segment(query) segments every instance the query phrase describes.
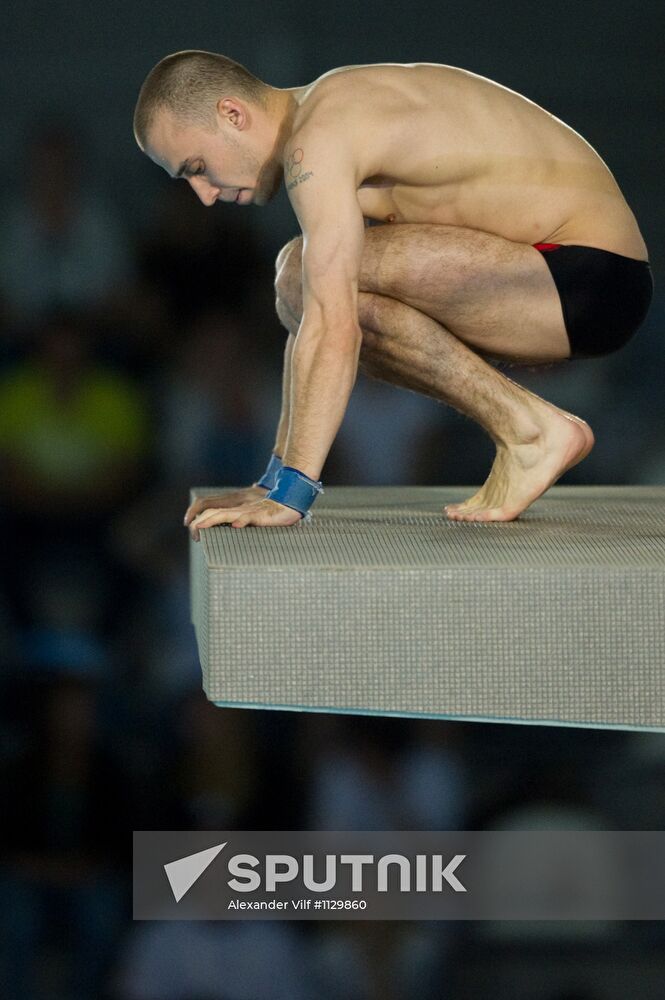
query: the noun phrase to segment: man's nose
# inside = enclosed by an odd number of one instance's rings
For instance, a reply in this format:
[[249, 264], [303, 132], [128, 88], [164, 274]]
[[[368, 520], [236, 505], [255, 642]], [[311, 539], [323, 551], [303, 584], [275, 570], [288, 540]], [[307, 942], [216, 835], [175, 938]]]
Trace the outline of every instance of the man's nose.
[[208, 207], [213, 205], [216, 202], [220, 192], [218, 188], [206, 183], [202, 183], [201, 178], [192, 176], [189, 180], [190, 185], [203, 204]]

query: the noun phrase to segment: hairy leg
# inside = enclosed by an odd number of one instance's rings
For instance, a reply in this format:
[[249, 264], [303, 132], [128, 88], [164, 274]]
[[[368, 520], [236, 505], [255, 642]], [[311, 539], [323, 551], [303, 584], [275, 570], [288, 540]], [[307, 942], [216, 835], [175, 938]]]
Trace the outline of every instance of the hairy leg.
[[[369, 375], [442, 400], [479, 423], [493, 439], [498, 451], [488, 479], [478, 492], [463, 504], [449, 505], [445, 511], [450, 518], [461, 520], [510, 520], [516, 517], [568, 469], [585, 457], [594, 442], [589, 425], [541, 399], [503, 375], [436, 321], [408, 305], [385, 296], [359, 292], [359, 322], [363, 333], [359, 365]], [[289, 302], [284, 294], [285, 284], [281, 281], [277, 312], [291, 334], [297, 333], [301, 301]]]
[[[370, 292], [397, 300], [432, 318], [480, 356], [494, 360], [538, 364], [567, 359], [571, 352], [558, 293], [542, 254], [532, 246], [513, 242], [497, 235], [456, 226], [425, 224], [376, 225], [367, 229], [359, 277], [359, 292]], [[302, 236], [288, 242], [278, 256], [276, 287], [297, 317], [302, 313], [301, 263]], [[572, 414], [566, 415], [580, 424], [587, 441], [586, 455], [595, 442], [588, 424]], [[435, 345], [426, 346], [430, 354]], [[528, 390], [521, 389], [523, 399]]]
[[[522, 388], [485, 362], [480, 355], [536, 363], [569, 358], [570, 350], [557, 291], [542, 255], [532, 247], [491, 234], [454, 226], [402, 224], [367, 228], [359, 278], [359, 321], [364, 334], [360, 362], [369, 373], [442, 399], [482, 425], [493, 439], [498, 450], [490, 475], [480, 490], [463, 504], [451, 504], [445, 509], [449, 517], [470, 520], [511, 520], [590, 451], [595, 440], [586, 422], [561, 410]], [[277, 298], [286, 304], [295, 321], [302, 313], [301, 263], [302, 237], [288, 243], [277, 258]]]
[[[359, 290], [389, 297], [410, 306], [440, 323], [459, 340], [483, 355], [537, 364], [568, 359], [570, 351], [559, 295], [543, 255], [532, 246], [507, 240], [497, 235], [455, 226], [426, 224], [375, 225], [366, 229], [358, 284]], [[297, 316], [302, 313], [301, 268], [302, 236], [285, 245], [278, 258], [278, 281]]]

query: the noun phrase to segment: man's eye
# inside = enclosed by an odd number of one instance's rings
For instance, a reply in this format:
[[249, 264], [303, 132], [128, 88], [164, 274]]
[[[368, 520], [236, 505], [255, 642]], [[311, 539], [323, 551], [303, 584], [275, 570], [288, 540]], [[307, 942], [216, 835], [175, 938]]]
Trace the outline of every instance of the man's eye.
[[205, 169], [203, 165], [199, 165], [195, 170], [191, 171], [190, 172], [190, 176], [197, 176], [203, 173]]

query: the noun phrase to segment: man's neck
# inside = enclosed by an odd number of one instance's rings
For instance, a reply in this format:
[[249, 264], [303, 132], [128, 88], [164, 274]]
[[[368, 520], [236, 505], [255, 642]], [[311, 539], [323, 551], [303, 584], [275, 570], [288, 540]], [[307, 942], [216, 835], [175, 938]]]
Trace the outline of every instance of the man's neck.
[[295, 89], [286, 89], [284, 90], [274, 90], [272, 97], [275, 102], [271, 110], [271, 114], [276, 125], [276, 138], [274, 148], [274, 152], [281, 162], [283, 161], [285, 146], [293, 131], [294, 120], [299, 104]]

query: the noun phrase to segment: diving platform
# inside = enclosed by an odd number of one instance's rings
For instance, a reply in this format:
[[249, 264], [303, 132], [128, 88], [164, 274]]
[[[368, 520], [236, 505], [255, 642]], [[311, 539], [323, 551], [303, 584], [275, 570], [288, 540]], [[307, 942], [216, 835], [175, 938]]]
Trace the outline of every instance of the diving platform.
[[[222, 706], [604, 728], [665, 731], [665, 487], [555, 486], [512, 523], [475, 523], [448, 521], [442, 507], [471, 495], [476, 487], [339, 487], [327, 487], [312, 509], [312, 519], [291, 527], [234, 529], [222, 525], [201, 531], [201, 542], [191, 542], [191, 606], [207, 699]], [[224, 491], [217, 487], [192, 491], [192, 498]]]

